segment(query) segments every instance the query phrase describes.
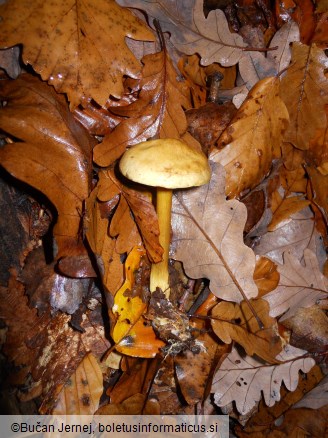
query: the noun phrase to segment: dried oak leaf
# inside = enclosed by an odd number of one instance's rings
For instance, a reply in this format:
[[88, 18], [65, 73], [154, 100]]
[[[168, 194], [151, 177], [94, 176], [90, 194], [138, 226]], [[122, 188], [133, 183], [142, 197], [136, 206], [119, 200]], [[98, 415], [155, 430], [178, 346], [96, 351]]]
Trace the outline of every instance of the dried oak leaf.
[[[123, 283], [123, 265], [120, 259], [120, 254], [115, 251], [115, 247], [116, 239], [109, 236], [108, 232], [109, 224], [108, 216], [103, 217], [101, 203], [97, 200], [97, 196], [99, 188], [98, 184], [86, 200], [86, 214], [84, 227], [87, 239], [91, 249], [95, 256], [105, 290], [109, 292], [106, 296], [108, 307], [112, 307], [112, 301], [109, 297], [113, 296]], [[115, 208], [119, 198], [117, 196], [111, 204], [110, 208]]]
[[[219, 342], [210, 330], [209, 322], [206, 318], [207, 313], [214, 304], [217, 299], [214, 302], [214, 297], [211, 293], [207, 300], [199, 307], [195, 313], [195, 318], [192, 318], [192, 329], [196, 339], [194, 344], [199, 347], [199, 351], [194, 351], [186, 350], [182, 352], [174, 358], [176, 377], [183, 396], [187, 403], [192, 406], [199, 402], [204, 402], [210, 393], [210, 389], [214, 372], [221, 358], [230, 351], [230, 346]], [[197, 316], [205, 316], [205, 319], [197, 318]]]
[[304, 376], [302, 376], [295, 391], [291, 392], [287, 390], [283, 385], [281, 389], [281, 400], [271, 407], [266, 406], [263, 400], [260, 401], [258, 411], [250, 419], [245, 427], [237, 426], [236, 432], [238, 437], [243, 438], [252, 437], [256, 438], [267, 431], [272, 429], [277, 419], [292, 407], [296, 406], [298, 401], [304, 399], [317, 385], [319, 386], [323, 378], [323, 375], [319, 366], [315, 366]]
[[129, 415], [160, 415], [160, 408], [157, 400], [147, 400], [147, 395], [136, 393], [130, 397], [120, 403], [110, 404], [101, 407], [95, 414], [95, 420], [97, 419], [97, 415]]
[[265, 257], [259, 257], [256, 261], [255, 271], [253, 277], [256, 284], [259, 290], [259, 298], [271, 291], [275, 289], [278, 285], [280, 276], [277, 270], [277, 266], [274, 262], [269, 259]]
[[328, 318], [325, 312], [317, 306], [307, 307], [299, 307], [293, 317], [284, 320], [283, 325], [285, 327], [291, 332], [290, 339], [290, 344], [296, 347], [315, 353], [320, 353], [328, 350]]
[[31, 64], [36, 72], [40, 73], [41, 77], [55, 87], [57, 91], [67, 93], [72, 108], [77, 106], [86, 99], [94, 99], [99, 105], [104, 105], [110, 94], [119, 98], [123, 93], [123, 76], [139, 77], [141, 65], [128, 48], [125, 42], [125, 37], [142, 40], [154, 40], [153, 34], [140, 19], [136, 17], [129, 11], [117, 5], [114, 0], [98, 0], [96, 4], [91, 0], [71, 0], [63, 2], [58, 0], [46, 4], [43, 0], [36, 0], [32, 4], [27, 0], [12, 0], [0, 7], [2, 19], [0, 45], [5, 48], [23, 43], [23, 61], [27, 64]]
[[129, 356], [123, 356], [121, 363], [121, 368], [123, 373], [118, 381], [113, 388], [109, 388], [106, 392], [110, 395], [111, 403], [118, 404], [135, 394], [141, 393], [146, 394], [150, 389], [158, 369], [159, 358], [153, 360], [127, 357]]
[[171, 252], [172, 258], [182, 261], [187, 275], [192, 278], [208, 278], [210, 282], [210, 288], [213, 294], [220, 298], [238, 303], [243, 300], [242, 291], [249, 298], [256, 297], [258, 291], [253, 279], [253, 274], [255, 267], [255, 256], [252, 250], [243, 244], [243, 230], [246, 219], [246, 207], [240, 202], [236, 200], [226, 201], [225, 193], [224, 170], [220, 165], [212, 162], [212, 177], [210, 183], [201, 187], [180, 192], [173, 197], [172, 216], [172, 222], [173, 234]]
[[327, 428], [328, 404], [316, 410], [305, 408], [289, 409], [284, 415], [282, 419], [283, 423], [272, 428], [272, 436], [281, 437], [287, 437], [296, 438], [301, 436], [319, 438], [323, 437], [327, 435]]
[[141, 80], [131, 80], [126, 82], [127, 92], [140, 93], [137, 100], [128, 105], [109, 108], [114, 114], [126, 117], [109, 135], [105, 136], [104, 140], [94, 148], [94, 161], [101, 166], [108, 166], [122, 155], [127, 147], [141, 142], [158, 134], [160, 138], [182, 138], [192, 144], [198, 144], [187, 132], [187, 121], [183, 110], [191, 107], [189, 89], [184, 83], [177, 80], [177, 73], [165, 50], [157, 53], [145, 56], [142, 60], [143, 66]]
[[317, 255], [320, 267], [322, 267], [326, 259], [326, 254], [322, 237], [316, 229], [313, 213], [309, 207], [307, 207], [299, 212], [290, 216], [288, 220], [280, 225], [275, 231], [268, 232], [263, 235], [254, 241], [253, 249], [256, 254], [268, 257], [277, 263], [283, 264], [283, 253], [287, 251], [300, 260], [303, 258], [303, 253], [306, 248], [310, 249]]
[[[113, 170], [108, 170], [99, 172], [99, 179], [97, 196], [99, 201], [106, 202], [110, 201], [120, 195], [120, 202], [124, 202], [124, 204], [128, 210], [124, 213], [130, 215], [129, 224], [122, 222], [122, 219], [118, 213], [120, 213], [119, 206], [115, 212], [111, 221], [110, 228], [110, 235], [119, 239], [127, 239], [125, 235], [135, 234], [138, 228], [148, 254], [149, 258], [152, 262], [159, 262], [162, 258], [163, 250], [159, 243], [159, 229], [157, 217], [155, 210], [150, 198], [145, 194], [140, 191], [134, 190], [123, 184], [117, 179]], [[130, 252], [133, 246], [138, 245], [139, 242], [133, 243], [133, 239], [130, 238], [122, 251], [117, 250], [122, 253], [126, 252]], [[131, 213], [134, 215], [132, 220]], [[134, 227], [135, 231], [130, 230]]]
[[[81, 262], [86, 271], [91, 270], [91, 265], [85, 258], [86, 251], [80, 238], [81, 215], [83, 210], [83, 201], [88, 196], [91, 172], [91, 151], [94, 141], [74, 119], [70, 112], [63, 96], [57, 95], [53, 88], [46, 85], [36, 78], [26, 74], [14, 81], [1, 81], [0, 97], [7, 103], [0, 111], [0, 127], [11, 135], [21, 140], [7, 145], [0, 150], [0, 156], [1, 164], [9, 173], [44, 193], [54, 205], [58, 213], [58, 218], [53, 230], [58, 248], [57, 259], [64, 257], [81, 257]], [[88, 271], [81, 275], [89, 275]], [[74, 272], [68, 274], [73, 276]]]
[[251, 300], [252, 305], [256, 313], [263, 323], [264, 327], [260, 329], [256, 320], [247, 302], [244, 301], [239, 305], [227, 302], [222, 302], [216, 305], [212, 310], [212, 327], [216, 335], [225, 343], [229, 344], [235, 341], [241, 345], [249, 356], [256, 355], [269, 363], [275, 364], [280, 362], [275, 358], [280, 352], [282, 348], [282, 344], [281, 339], [278, 333], [277, 321], [269, 316], [269, 304], [261, 298], [256, 300]]
[[299, 401], [294, 405], [294, 408], [303, 408], [318, 409], [328, 404], [328, 376], [326, 375], [315, 388], [314, 388], [309, 392]]
[[230, 32], [227, 21], [223, 12], [218, 9], [209, 12], [207, 18], [204, 17], [203, 4], [202, 0], [179, 0], [179, 2], [168, 2], [164, 0], [118, 0], [118, 3], [123, 6], [145, 10], [148, 16], [159, 20], [162, 30], [170, 33], [170, 39], [174, 46], [181, 52], [187, 54], [199, 53], [201, 57], [201, 64], [207, 65], [217, 62], [226, 67], [236, 64], [239, 60], [246, 45], [243, 41], [242, 37], [237, 34]]
[[[309, 199], [304, 199], [307, 189], [307, 180], [305, 177], [305, 170], [301, 166], [294, 170], [287, 170], [284, 166], [280, 166], [278, 175], [280, 186], [271, 194], [270, 205], [272, 213], [272, 218], [270, 223], [268, 226], [268, 231], [273, 231], [285, 223], [289, 222], [291, 215], [300, 211], [310, 204]], [[276, 180], [273, 184], [277, 184]]]
[[103, 392], [103, 379], [102, 372], [96, 358], [92, 353], [88, 353], [83, 359], [75, 371], [65, 383], [62, 388], [55, 406], [51, 413], [53, 415], [92, 415], [98, 409], [100, 398]]
[[328, 223], [328, 196], [327, 189], [328, 179], [328, 175], [324, 175], [315, 168], [313, 167], [307, 167], [306, 170], [309, 176], [314, 198], [313, 201], [319, 208]]
[[328, 103], [328, 81], [325, 75], [325, 71], [328, 66], [328, 60], [323, 50], [319, 49], [313, 44], [309, 46], [299, 43], [294, 43], [292, 49], [292, 62], [281, 82], [280, 96], [286, 105], [290, 116], [290, 125], [284, 135], [284, 139], [300, 149], [305, 150], [309, 149], [310, 142], [315, 136], [318, 130], [322, 129], [326, 124], [326, 114], [325, 107]]
[[[282, 135], [288, 124], [289, 116], [285, 105], [279, 96], [279, 78], [269, 77], [258, 82], [250, 92], [247, 99], [240, 108], [230, 124], [222, 134], [218, 142], [218, 149], [213, 150], [209, 158], [223, 165], [227, 173], [226, 194], [230, 197], [236, 196], [246, 189], [250, 189], [256, 186], [265, 176], [268, 172], [282, 140]], [[271, 108], [275, 108], [274, 113]]]
[[276, 47], [276, 50], [268, 51], [267, 53], [267, 57], [275, 61], [277, 71], [280, 72], [289, 66], [291, 58], [291, 43], [299, 41], [300, 37], [300, 34], [298, 26], [292, 19], [283, 25], [275, 34], [272, 39], [270, 43], [270, 47]]
[[[260, 80], [277, 74], [277, 66], [273, 59], [258, 51], [250, 50], [252, 51], [245, 51], [240, 59], [238, 64], [240, 75], [247, 88], [250, 89]], [[259, 27], [254, 27], [251, 25], [243, 25], [239, 31], [239, 35], [243, 36], [245, 42], [250, 46], [254, 48], [261, 48], [265, 47], [265, 43], [263, 34]], [[271, 43], [269, 47], [273, 47]]]
[[299, 375], [299, 369], [305, 373], [309, 372], [315, 364], [314, 359], [304, 356], [307, 352], [288, 345], [287, 344], [277, 358], [281, 363], [277, 365], [272, 365], [251, 357], [239, 354], [236, 348], [233, 348], [231, 352], [226, 358], [221, 365], [213, 380], [212, 392], [214, 392], [214, 401], [217, 406], [223, 407], [235, 400], [237, 411], [244, 415], [250, 411], [257, 403], [261, 398], [262, 391], [267, 406], [273, 406], [275, 402], [280, 400], [280, 387], [283, 381], [288, 391], [294, 391], [298, 385]]
[[275, 290], [267, 294], [263, 298], [270, 304], [270, 315], [274, 317], [281, 316], [280, 322], [294, 315], [299, 307], [312, 307], [318, 300], [327, 298], [328, 286], [328, 280], [320, 271], [316, 255], [310, 249], [304, 249], [304, 265], [296, 258], [287, 252], [284, 253], [284, 265], [278, 265], [278, 271], [280, 275], [279, 285]]

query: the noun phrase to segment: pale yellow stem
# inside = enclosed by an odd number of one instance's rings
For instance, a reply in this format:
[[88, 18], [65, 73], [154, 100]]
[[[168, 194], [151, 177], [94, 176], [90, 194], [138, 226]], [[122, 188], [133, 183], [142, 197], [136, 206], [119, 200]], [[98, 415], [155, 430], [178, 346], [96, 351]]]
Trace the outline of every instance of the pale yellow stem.
[[150, 291], [154, 292], [158, 286], [165, 294], [168, 299], [170, 293], [169, 284], [169, 273], [168, 269], [169, 251], [171, 228], [171, 217], [172, 195], [172, 190], [161, 188], [157, 188], [157, 212], [160, 232], [159, 241], [164, 250], [163, 259], [160, 263], [152, 264], [150, 279]]

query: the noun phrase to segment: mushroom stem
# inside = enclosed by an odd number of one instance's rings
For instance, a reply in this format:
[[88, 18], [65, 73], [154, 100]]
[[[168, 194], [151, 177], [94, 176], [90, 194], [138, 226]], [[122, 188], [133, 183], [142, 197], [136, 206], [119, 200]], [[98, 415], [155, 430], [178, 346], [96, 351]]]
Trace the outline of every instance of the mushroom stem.
[[168, 299], [170, 293], [169, 282], [169, 273], [168, 269], [169, 251], [171, 232], [171, 217], [172, 195], [172, 189], [157, 188], [157, 199], [156, 203], [157, 207], [156, 209], [158, 218], [160, 234], [159, 241], [164, 250], [162, 262], [152, 264], [150, 278], [150, 291], [154, 292], [158, 286], [165, 294]]

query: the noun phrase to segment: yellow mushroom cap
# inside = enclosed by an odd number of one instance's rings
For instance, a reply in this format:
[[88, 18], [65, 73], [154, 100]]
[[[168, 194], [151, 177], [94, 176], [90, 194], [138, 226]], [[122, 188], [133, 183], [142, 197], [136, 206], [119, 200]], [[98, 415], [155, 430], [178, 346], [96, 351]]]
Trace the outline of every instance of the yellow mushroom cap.
[[150, 186], [161, 187], [170, 189], [183, 188], [198, 186], [208, 183], [210, 179], [211, 173], [207, 158], [202, 152], [191, 148], [183, 142], [177, 139], [158, 139], [140, 143], [127, 150], [121, 159], [119, 165], [121, 173], [127, 178], [133, 181]]

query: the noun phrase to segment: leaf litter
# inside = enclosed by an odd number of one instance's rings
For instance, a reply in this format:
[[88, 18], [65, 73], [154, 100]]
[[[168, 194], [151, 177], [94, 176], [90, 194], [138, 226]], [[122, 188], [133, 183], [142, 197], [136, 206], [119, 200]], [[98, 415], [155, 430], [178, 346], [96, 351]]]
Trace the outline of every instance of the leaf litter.
[[[215, 409], [214, 404], [244, 425], [249, 420], [247, 434], [257, 427], [255, 411], [277, 407], [282, 394], [296, 394], [305, 376], [317, 364], [322, 367], [325, 356], [327, 290], [325, 246], [327, 242], [327, 195], [325, 191], [327, 168], [326, 115], [327, 91], [324, 14], [318, 4], [315, 16], [312, 2], [296, 2], [292, 12], [279, 5], [272, 11], [262, 2], [250, 2], [248, 9], [242, 6], [210, 10], [204, 15], [202, 1], [184, 2], [125, 0], [93, 3], [72, 0], [66, 8], [57, 1], [50, 5], [12, 1], [0, 7], [3, 15], [1, 49], [22, 44], [22, 58], [41, 78], [23, 72], [15, 81], [1, 80], [0, 123], [4, 145], [0, 151], [2, 167], [11, 175], [43, 193], [51, 202], [47, 206], [55, 218], [49, 235], [55, 239], [33, 240], [20, 255], [8, 282], [1, 284], [1, 316], [9, 330], [3, 350], [9, 361], [23, 368], [11, 381], [29, 386], [26, 394], [17, 392], [21, 400], [40, 397], [39, 413], [83, 411], [93, 414], [97, 410], [103, 387], [107, 388], [99, 413], [164, 412], [173, 414]], [[176, 192], [173, 197], [170, 278], [171, 297], [168, 301], [160, 290], [150, 295], [148, 285], [150, 264], [162, 260], [154, 193], [123, 179], [116, 166], [124, 150], [153, 137], [182, 139], [191, 147], [208, 151], [212, 165], [212, 177], [209, 185]], [[281, 429], [292, 435], [301, 423], [295, 412], [313, 407], [300, 397], [289, 402]], [[312, 385], [320, 422], [311, 426], [310, 416], [304, 412], [302, 428], [317, 433], [326, 404], [320, 400], [326, 385]], [[205, 113], [208, 79], [218, 70], [225, 76], [214, 92], [213, 109], [221, 101], [220, 111]], [[47, 262], [34, 252], [40, 271], [34, 279], [27, 256], [33, 246], [48, 250]], [[7, 53], [3, 68], [17, 65], [17, 47]], [[88, 407], [81, 395], [81, 381], [88, 382]], [[196, 123], [188, 123], [185, 110], [193, 110]], [[95, 276], [102, 285], [103, 297], [94, 285]], [[269, 420], [272, 430], [277, 430], [274, 416]], [[142, 256], [131, 262], [137, 247]], [[20, 314], [11, 311], [19, 301]], [[126, 37], [141, 41], [127, 44]], [[148, 23], [135, 8], [144, 11]], [[183, 261], [179, 270], [173, 260]], [[69, 388], [64, 385], [70, 380], [76, 383]], [[241, 426], [234, 431], [244, 437]], [[150, 397], [154, 390], [156, 404]], [[160, 42], [157, 53], [155, 38]]]

